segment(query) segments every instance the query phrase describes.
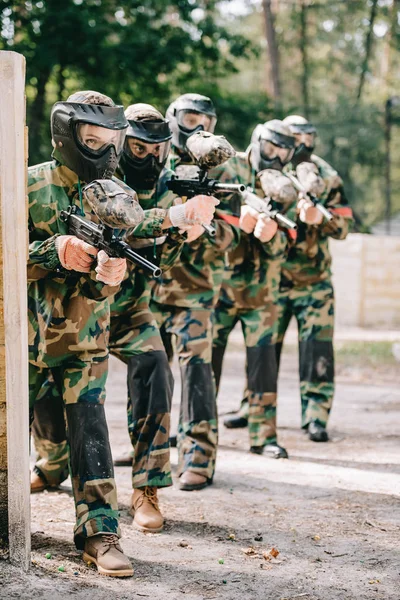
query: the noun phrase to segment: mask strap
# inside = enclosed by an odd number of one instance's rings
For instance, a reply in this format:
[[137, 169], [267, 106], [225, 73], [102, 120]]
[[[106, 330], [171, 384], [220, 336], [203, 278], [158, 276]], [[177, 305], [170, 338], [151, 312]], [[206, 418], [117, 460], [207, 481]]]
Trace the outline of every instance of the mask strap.
[[251, 169], [251, 183], [253, 190], [254, 192], [255, 190], [256, 173], [255, 171], [253, 167]]
[[81, 211], [83, 216], [85, 216], [85, 214], [83, 206], [83, 199], [81, 183], [79, 177], [78, 180], [78, 189], [80, 205]]

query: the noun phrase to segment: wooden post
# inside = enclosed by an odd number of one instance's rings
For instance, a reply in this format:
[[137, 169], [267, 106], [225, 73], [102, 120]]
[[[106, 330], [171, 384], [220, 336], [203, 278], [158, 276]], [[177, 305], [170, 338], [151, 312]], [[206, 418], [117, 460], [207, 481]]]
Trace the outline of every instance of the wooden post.
[[27, 224], [27, 141], [25, 119], [25, 58], [14, 52], [0, 51], [0, 230], [0, 452], [0, 513], [4, 516], [0, 520], [0, 535], [8, 544], [10, 561], [26, 570], [30, 567], [30, 519], [28, 367], [27, 288], [26, 262], [28, 253]]

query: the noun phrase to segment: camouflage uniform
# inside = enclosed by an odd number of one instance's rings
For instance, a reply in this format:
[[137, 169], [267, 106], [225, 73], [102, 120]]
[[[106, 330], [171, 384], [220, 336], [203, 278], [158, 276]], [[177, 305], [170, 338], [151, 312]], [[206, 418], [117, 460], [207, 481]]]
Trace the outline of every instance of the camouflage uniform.
[[[110, 352], [128, 364], [128, 428], [134, 451], [132, 481], [134, 488], [149, 486], [161, 487], [172, 485], [169, 446], [170, 412], [173, 389], [173, 379], [156, 320], [149, 308], [150, 294], [149, 277], [134, 268], [129, 268], [129, 272], [111, 303], [111, 321]], [[163, 231], [161, 226], [167, 214], [167, 209], [173, 205], [176, 195], [167, 189], [166, 182], [171, 178], [172, 172], [164, 169], [154, 190], [138, 192], [139, 201], [145, 212], [145, 220], [133, 230], [133, 245], [140, 245], [142, 241], [147, 245], [147, 259], [154, 260], [153, 250], [157, 247], [160, 266], [164, 270], [169, 268], [181, 250], [185, 238], [174, 228]], [[162, 245], [154, 246], [152, 238], [163, 236], [167, 237]]]
[[[153, 287], [151, 308], [156, 318], [163, 338], [172, 335], [176, 337], [176, 348], [180, 365], [182, 384], [181, 409], [178, 429], [179, 475], [188, 470], [204, 476], [211, 482], [214, 475], [217, 444], [217, 414], [215, 392], [211, 367], [212, 349], [212, 312], [218, 296], [223, 274], [226, 250], [238, 244], [239, 235], [237, 219], [232, 214], [232, 206], [218, 195], [221, 202], [216, 211], [216, 218], [213, 222], [216, 229], [216, 238], [211, 238], [204, 234], [192, 243], [186, 243], [179, 258], [168, 273], [163, 274], [161, 279]], [[170, 154], [170, 164], [180, 178], [192, 178], [192, 174], [185, 173], [186, 167], [191, 162], [183, 162], [177, 152]]]
[[[111, 313], [109, 348], [111, 353], [128, 365], [128, 428], [134, 451], [132, 479], [133, 487], [155, 486], [160, 487], [172, 485], [169, 451], [169, 436], [170, 412], [173, 389], [173, 379], [156, 321], [149, 308], [150, 294], [149, 277], [128, 262], [127, 273], [117, 293], [110, 297]], [[171, 178], [172, 172], [164, 168], [155, 189], [138, 192], [139, 201], [144, 211], [145, 220], [128, 233], [128, 241], [150, 260], [154, 261], [157, 248], [161, 269], [167, 269], [173, 263], [180, 251], [185, 238], [173, 228], [167, 231], [160, 229], [168, 210], [177, 197], [166, 188], [166, 182]], [[59, 395], [47, 384], [41, 391], [41, 400], [37, 408], [34, 428], [35, 446], [40, 458], [35, 467], [41, 476], [51, 485], [57, 485], [65, 479], [65, 429], [62, 437], [63, 425], [62, 412], [53, 396]], [[164, 244], [155, 246], [152, 239], [164, 236]]]
[[[94, 218], [87, 204], [80, 199], [78, 176], [68, 168], [53, 161], [30, 168], [28, 181], [30, 242], [28, 268], [28, 321], [29, 325], [30, 397], [31, 406], [37, 399], [41, 389], [51, 374], [65, 404], [68, 432], [70, 470], [76, 509], [75, 542], [78, 548], [83, 548], [85, 538], [101, 532], [119, 533], [117, 497], [104, 407], [108, 360], [109, 314], [109, 296], [117, 291], [115, 287], [111, 287], [98, 282], [94, 269], [88, 275], [62, 269], [55, 246], [56, 236], [68, 234], [66, 224], [59, 219], [60, 211], [75, 203], [90, 219]], [[141, 221], [144, 213], [137, 205], [137, 222]]]
[[[285, 235], [279, 231], [268, 243], [262, 243], [252, 235], [242, 232], [239, 246], [229, 253], [220, 296], [215, 311], [215, 317], [213, 351], [213, 366], [217, 387], [220, 380], [223, 359], [229, 335], [239, 320], [241, 324], [246, 346], [248, 388], [245, 395], [249, 405], [249, 420], [250, 447], [262, 447], [271, 443], [276, 443], [276, 413], [277, 367], [275, 349], [277, 330], [277, 303], [280, 272], [287, 244]], [[226, 164], [224, 179], [231, 183], [240, 183], [253, 186], [257, 195], [264, 198], [260, 183], [252, 171], [247, 153], [239, 153]]]
[[324, 221], [321, 225], [308, 225], [297, 219], [298, 226], [296, 239], [290, 246], [288, 257], [283, 265], [279, 299], [279, 317], [277, 347], [277, 358], [279, 363], [284, 336], [292, 316], [297, 318], [299, 337], [299, 355], [300, 387], [302, 411], [302, 427], [306, 428], [312, 420], [318, 421], [322, 426], [326, 426], [333, 399], [334, 389], [334, 363], [333, 340], [334, 318], [334, 295], [331, 278], [331, 257], [329, 249], [329, 237], [345, 240], [352, 222], [352, 213], [344, 194], [342, 181], [335, 170], [327, 162], [313, 154], [310, 160], [317, 166], [320, 177], [325, 181], [325, 190], [321, 196], [321, 201], [335, 217], [329, 222]]

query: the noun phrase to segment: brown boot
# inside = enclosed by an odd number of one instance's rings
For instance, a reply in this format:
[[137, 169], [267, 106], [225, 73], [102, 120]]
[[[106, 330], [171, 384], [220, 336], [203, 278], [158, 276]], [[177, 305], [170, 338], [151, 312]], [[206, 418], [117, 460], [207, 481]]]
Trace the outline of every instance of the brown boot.
[[114, 534], [98, 534], [86, 539], [84, 548], [83, 559], [89, 566], [93, 562], [97, 567], [98, 572], [103, 575], [114, 577], [129, 577], [133, 575], [134, 571], [129, 559], [125, 556], [119, 542], [118, 536]]
[[31, 473], [30, 488], [30, 492], [33, 493], [37, 493], [41, 492], [50, 487], [49, 485], [44, 478], [39, 475], [36, 471], [32, 471]]
[[192, 491], [204, 489], [209, 483], [207, 477], [197, 473], [188, 470], [188, 471], [183, 472], [180, 478], [179, 483], [179, 489], [185, 491]]
[[146, 487], [134, 489], [132, 497], [132, 503], [130, 512], [133, 517], [134, 515], [133, 525], [138, 529], [142, 531], [156, 533], [162, 531], [164, 520], [159, 508], [157, 494], [157, 488], [146, 486]]
[[113, 462], [114, 466], [122, 466], [131, 467], [133, 462], [133, 451], [129, 451], [131, 452], [126, 452], [115, 458]]

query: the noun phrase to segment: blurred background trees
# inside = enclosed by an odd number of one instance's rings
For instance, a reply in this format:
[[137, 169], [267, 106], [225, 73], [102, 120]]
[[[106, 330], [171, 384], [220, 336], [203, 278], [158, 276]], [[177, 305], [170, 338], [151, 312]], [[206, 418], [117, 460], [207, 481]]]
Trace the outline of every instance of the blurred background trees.
[[[387, 145], [385, 141], [385, 102], [400, 95], [400, 0], [62, 0], [0, 1], [1, 27], [0, 49], [22, 52], [27, 57], [27, 106], [30, 131], [30, 164], [48, 159], [50, 152], [49, 115], [52, 104], [78, 89], [97, 89], [126, 105], [133, 102], [149, 102], [164, 110], [176, 95], [190, 91], [205, 93], [213, 98], [219, 113], [218, 131], [225, 134], [239, 149], [246, 149], [252, 129], [258, 122], [292, 113], [307, 115], [318, 127], [319, 136], [317, 152], [335, 166], [343, 176], [350, 201], [357, 214], [360, 229], [364, 230], [385, 216], [385, 174], [387, 166]], [[394, 101], [392, 111], [392, 213], [400, 211], [400, 148], [397, 124], [400, 110]]]

